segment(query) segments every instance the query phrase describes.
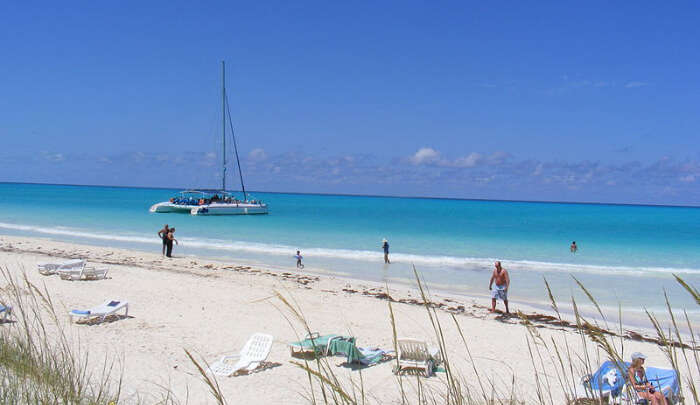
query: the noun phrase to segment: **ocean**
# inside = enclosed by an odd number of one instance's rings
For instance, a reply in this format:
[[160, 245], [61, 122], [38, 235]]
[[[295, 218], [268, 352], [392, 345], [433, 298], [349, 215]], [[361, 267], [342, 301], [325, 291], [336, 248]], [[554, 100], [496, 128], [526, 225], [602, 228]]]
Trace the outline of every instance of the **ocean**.
[[[177, 228], [176, 237], [182, 244], [175, 247], [175, 255], [194, 255], [291, 270], [295, 268], [294, 253], [301, 249], [307, 271], [396, 284], [411, 283], [414, 266], [432, 290], [481, 297], [488, 303], [488, 284], [494, 261], [499, 259], [511, 275], [510, 300], [547, 307], [546, 279], [562, 305], [574, 298], [584, 307], [589, 304], [574, 280], [580, 280], [606, 310], [616, 314], [619, 309], [639, 313], [644, 309], [661, 314], [665, 306], [664, 289], [675, 308], [686, 308], [694, 320], [700, 316], [697, 305], [672, 277], [675, 273], [697, 288], [700, 281], [700, 208], [653, 206], [460, 200], [299, 194], [253, 193], [254, 197], [269, 203], [270, 215], [202, 217], [183, 214], [157, 214], [147, 211], [152, 204], [168, 199], [180, 190], [0, 183], [0, 234], [30, 236], [97, 245], [160, 251], [160, 241], [155, 233], [166, 223]], [[380, 241], [389, 239], [392, 265], [384, 265]], [[580, 247], [575, 255], [568, 250], [572, 240]]]

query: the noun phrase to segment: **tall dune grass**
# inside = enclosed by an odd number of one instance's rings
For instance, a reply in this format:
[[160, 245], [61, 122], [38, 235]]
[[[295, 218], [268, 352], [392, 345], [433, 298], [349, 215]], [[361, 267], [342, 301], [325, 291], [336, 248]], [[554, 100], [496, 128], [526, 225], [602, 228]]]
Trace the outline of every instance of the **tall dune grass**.
[[116, 373], [116, 362], [105, 359], [99, 372], [91, 372], [88, 366], [88, 354], [71, 345], [60, 323], [49, 294], [30, 282], [25, 276], [18, 279], [5, 267], [0, 269], [7, 283], [2, 297], [3, 305], [12, 305], [12, 320], [0, 326], [0, 404], [85, 404], [106, 405], [118, 403], [121, 390], [121, 374]]
[[[606, 360], [620, 362], [630, 356], [625, 347], [627, 341], [623, 334], [622, 315], [620, 308], [618, 325], [610, 325], [595, 298], [584, 285], [574, 278], [575, 282], [598, 312], [599, 320], [583, 318], [575, 298], [571, 301], [576, 322], [574, 333], [562, 331], [558, 339], [544, 337], [536, 326], [522, 312], [517, 315], [527, 331], [526, 346], [522, 349], [528, 351], [535, 382], [534, 397], [520, 398], [517, 393], [518, 375], [511, 375], [507, 385], [486, 376], [477, 369], [468, 341], [457, 317], [449, 313], [450, 325], [443, 325], [438, 314], [439, 309], [433, 304], [428, 290], [414, 267], [415, 279], [426, 314], [426, 321], [430, 325], [441, 354], [445, 375], [436, 383], [417, 375], [396, 375], [397, 397], [402, 404], [442, 404], [449, 405], [524, 404], [559, 405], [562, 398], [565, 404], [605, 404], [608, 400], [592, 392], [586, 392], [581, 383], [581, 377], [592, 373]], [[666, 295], [668, 314], [672, 327], [665, 331], [656, 316], [647, 312], [649, 322], [656, 332], [660, 350], [665, 354], [671, 367], [678, 373], [681, 384], [681, 404], [700, 404], [698, 396], [700, 382], [694, 380], [689, 370], [694, 368], [700, 376], [700, 348], [691, 322], [685, 310], [683, 320], [677, 319]], [[380, 403], [367, 395], [363, 385], [362, 372], [348, 380], [341, 380], [327, 358], [317, 357], [315, 359], [291, 362], [306, 371], [308, 378], [306, 397], [311, 404], [357, 404]], [[295, 303], [278, 293], [279, 299], [305, 331], [310, 332], [309, 322]], [[476, 378], [467, 378], [454, 367], [451, 356], [463, 356], [468, 359]], [[389, 320], [395, 351], [397, 347], [397, 325], [392, 300], [387, 300]], [[461, 347], [447, 347], [445, 336], [446, 328], [455, 328], [461, 339]], [[678, 283], [700, 304], [700, 293], [679, 277], [674, 275]], [[561, 323], [563, 319], [556, 301], [545, 278], [544, 283], [553, 310]], [[685, 339], [678, 322], [684, 322], [691, 335]], [[574, 351], [572, 338], [578, 340], [583, 350]], [[555, 376], [550, 375], [552, 364], [556, 368]], [[635, 393], [627, 391], [627, 395], [633, 399]], [[683, 393], [689, 393], [691, 397], [683, 398]], [[607, 332], [617, 328], [617, 333]], [[315, 395], [319, 391], [323, 396]]]
[[[433, 303], [429, 290], [414, 268], [415, 278], [425, 312], [425, 321], [430, 327], [441, 354], [444, 376], [428, 380], [417, 374], [396, 374], [396, 400], [403, 404], [485, 405], [498, 404], [506, 405], [525, 404], [559, 405], [561, 400], [569, 404], [604, 404], [603, 399], [581, 389], [580, 376], [593, 373], [604, 360], [620, 361], [628, 356], [620, 312], [618, 325], [610, 325], [593, 296], [583, 285], [574, 279], [591, 303], [597, 308], [599, 320], [584, 318], [578, 309], [578, 303], [572, 298], [571, 302], [576, 323], [574, 333], [563, 331], [557, 338], [547, 337], [523, 314], [517, 314], [527, 332], [524, 348], [529, 354], [534, 381], [534, 394], [524, 399], [517, 388], [521, 376], [511, 375], [504, 380], [496, 381], [477, 367], [469, 344], [470, 336], [462, 330], [458, 316], [450, 313], [446, 318]], [[33, 284], [24, 276], [17, 278], [5, 268], [0, 269], [8, 285], [0, 293], [0, 302], [13, 307], [13, 321], [0, 326], [0, 404], [72, 404], [109, 405], [121, 403], [123, 371], [117, 361], [106, 358], [99, 363], [100, 367], [88, 364], [88, 353], [72, 342], [64, 331], [48, 291]], [[382, 402], [367, 392], [362, 369], [346, 378], [326, 356], [290, 360], [292, 365], [305, 371], [306, 379], [299, 384], [297, 394], [311, 404], [377, 404]], [[657, 317], [647, 312], [650, 324], [656, 332], [660, 350], [664, 353], [671, 367], [679, 374], [683, 392], [688, 396], [679, 403], [700, 405], [700, 383], [687, 371], [694, 370], [700, 375], [700, 356], [696, 332], [686, 311], [678, 319], [666, 295], [666, 305], [671, 326], [665, 329]], [[312, 332], [309, 320], [295, 301], [277, 292], [282, 312], [293, 329], [301, 329], [305, 335]], [[189, 351], [185, 351], [211, 392], [210, 403], [227, 404], [216, 379], [206, 373], [206, 363], [197, 361]], [[397, 322], [392, 301], [387, 299], [388, 310], [387, 329], [391, 331], [394, 350], [397, 346]], [[453, 358], [465, 357], [472, 366], [473, 376], [467, 377], [456, 367]], [[676, 275], [677, 282], [700, 304], [700, 293]], [[444, 333], [450, 329], [458, 334], [460, 343], [457, 347], [448, 346]], [[167, 388], [163, 388], [158, 404], [178, 404]], [[561, 322], [559, 307], [544, 279], [544, 287], [549, 295], [552, 309]], [[572, 350], [574, 338], [584, 350]], [[681, 324], [691, 332], [688, 336], [681, 333]], [[619, 333], [606, 333], [616, 327]], [[144, 403], [130, 398], [129, 403]], [[552, 364], [557, 372], [552, 375]]]

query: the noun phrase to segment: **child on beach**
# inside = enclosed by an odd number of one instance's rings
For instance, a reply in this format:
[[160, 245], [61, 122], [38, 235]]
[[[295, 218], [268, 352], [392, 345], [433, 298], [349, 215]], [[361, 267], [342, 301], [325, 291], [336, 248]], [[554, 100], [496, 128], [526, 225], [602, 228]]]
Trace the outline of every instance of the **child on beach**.
[[296, 263], [296, 267], [303, 270], [304, 266], [302, 262], [302, 257], [299, 250], [297, 250], [296, 253], [295, 257], [297, 261]]

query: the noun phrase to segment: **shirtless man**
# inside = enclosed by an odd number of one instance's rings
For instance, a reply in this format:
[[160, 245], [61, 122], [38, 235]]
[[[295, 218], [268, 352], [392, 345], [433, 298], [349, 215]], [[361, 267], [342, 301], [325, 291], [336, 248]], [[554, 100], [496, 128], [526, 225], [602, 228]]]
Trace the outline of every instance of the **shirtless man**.
[[157, 232], [158, 236], [162, 239], [162, 253], [164, 256], [166, 252], [167, 240], [168, 240], [167, 236], [169, 233], [169, 228], [168, 224], [165, 224], [163, 229]]
[[167, 248], [166, 253], [166, 257], [172, 258], [172, 254], [173, 242], [177, 243], [175, 244], [180, 244], [174, 236], [175, 230], [176, 230], [174, 227], [169, 229], [169, 231], [166, 236]]
[[[495, 312], [497, 298], [503, 300], [506, 308], [506, 313], [509, 313], [507, 294], [510, 282], [509, 276], [507, 270], [502, 268], [500, 261], [495, 261], [495, 268], [492, 274], [489, 285], [489, 290], [491, 291], [492, 305], [490, 312]], [[495, 280], [496, 288], [491, 289]]]

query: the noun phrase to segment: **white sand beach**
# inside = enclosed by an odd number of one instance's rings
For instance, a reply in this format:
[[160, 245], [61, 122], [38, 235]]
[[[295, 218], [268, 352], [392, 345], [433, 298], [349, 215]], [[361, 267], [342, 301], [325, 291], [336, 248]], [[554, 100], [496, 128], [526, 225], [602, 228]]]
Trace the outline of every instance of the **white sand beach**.
[[[302, 338], [305, 331], [276, 296], [277, 292], [299, 306], [313, 331], [357, 336], [357, 345], [393, 349], [392, 331], [388, 301], [375, 296], [387, 292], [382, 285], [334, 277], [281, 272], [191, 257], [164, 258], [159, 254], [74, 244], [35, 238], [0, 236], [0, 264], [19, 278], [24, 271], [30, 281], [49, 292], [58, 311], [66, 316], [59, 319], [71, 339], [79, 343], [82, 352], [89, 352], [91, 364], [99, 368], [105, 358], [116, 358], [123, 370], [122, 404], [141, 400], [153, 404], [169, 389], [181, 403], [204, 404], [215, 402], [196, 369], [185, 353], [185, 348], [208, 362], [238, 351], [252, 333], [262, 332], [275, 336], [268, 368], [253, 374], [217, 379], [228, 403], [271, 404], [308, 404], [309, 380], [305, 371], [289, 362], [304, 362], [291, 357], [286, 343]], [[488, 313], [486, 300], [441, 296], [432, 301], [444, 303], [437, 312], [453, 368], [478, 392], [476, 369], [483, 381], [492, 381], [501, 395], [508, 395], [514, 388], [516, 397], [527, 403], [536, 401], [534, 364], [528, 348], [528, 331], [516, 317], [498, 321], [498, 315]], [[361, 373], [366, 397], [377, 403], [401, 403], [397, 377], [393, 374], [391, 361], [359, 370], [343, 366], [343, 358], [330, 358], [342, 380], [359, 382]], [[56, 276], [39, 275], [36, 264], [48, 259], [86, 258], [92, 265], [109, 267], [108, 279], [93, 281], [65, 281]], [[435, 346], [436, 337], [424, 306], [407, 303], [393, 302], [398, 336], [422, 338]], [[95, 325], [70, 324], [68, 310], [87, 308], [107, 299], [120, 299], [129, 301], [129, 318]], [[537, 331], [545, 340], [566, 341], [573, 353], [581, 354], [585, 350], [578, 334], [574, 330], [540, 323]], [[670, 368], [667, 359], [657, 344], [624, 339], [625, 355], [639, 350], [648, 356], [647, 365]], [[564, 403], [557, 377], [557, 367], [546, 359], [537, 368], [553, 387], [554, 403]], [[389, 286], [389, 295], [395, 300], [411, 301], [420, 298], [416, 290]], [[438, 395], [444, 387], [445, 372], [433, 377], [420, 379]], [[454, 313], [473, 357], [472, 364], [450, 313]], [[590, 355], [604, 361], [604, 356], [589, 342], [587, 349]], [[416, 387], [414, 375], [402, 378], [411, 391]], [[696, 370], [691, 370], [695, 381], [700, 380]], [[4, 323], [1, 328], [12, 328], [14, 323]], [[528, 310], [514, 304], [512, 310]]]

